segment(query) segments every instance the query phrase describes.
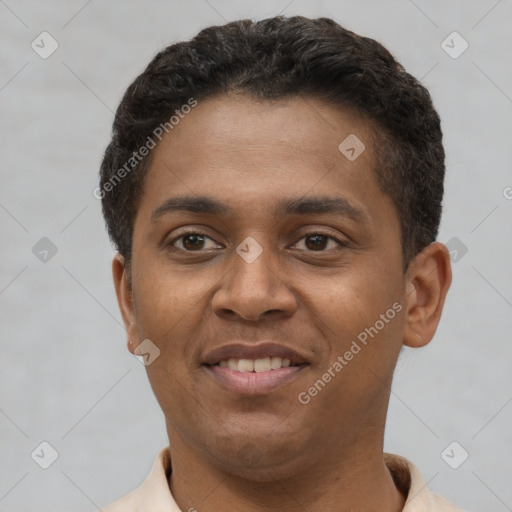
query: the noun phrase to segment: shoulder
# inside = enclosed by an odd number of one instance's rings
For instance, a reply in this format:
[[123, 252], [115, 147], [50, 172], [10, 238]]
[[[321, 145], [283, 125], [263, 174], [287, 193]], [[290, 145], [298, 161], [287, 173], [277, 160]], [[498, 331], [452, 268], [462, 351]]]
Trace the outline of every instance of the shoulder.
[[157, 506], [166, 505], [166, 510], [179, 510], [175, 506], [168, 484], [167, 474], [171, 471], [170, 451], [168, 446], [160, 451], [156, 457], [149, 473], [141, 485], [124, 496], [109, 504], [105, 507], [101, 508], [102, 512], [137, 512], [141, 510], [156, 510]]
[[402, 512], [418, 512], [422, 511], [437, 512], [466, 512], [455, 506], [446, 499], [430, 490], [424, 480], [417, 467], [411, 461], [404, 457], [396, 454], [384, 453], [384, 460], [391, 473], [397, 487], [402, 493], [407, 498]]
[[104, 512], [137, 512], [137, 497], [138, 489], [136, 489], [106, 506], [105, 506], [100, 509]]
[[431, 511], [448, 512], [467, 512], [457, 507], [450, 502], [441, 496], [435, 493], [431, 492], [429, 494], [430, 503]]

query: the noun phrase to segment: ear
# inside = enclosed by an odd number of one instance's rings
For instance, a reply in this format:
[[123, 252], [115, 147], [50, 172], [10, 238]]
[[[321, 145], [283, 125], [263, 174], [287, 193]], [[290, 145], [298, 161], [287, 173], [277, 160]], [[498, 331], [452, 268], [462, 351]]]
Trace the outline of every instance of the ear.
[[439, 323], [446, 296], [452, 280], [452, 275], [449, 250], [440, 242], [434, 242], [423, 249], [412, 261], [406, 273], [406, 321], [403, 344], [407, 346], [417, 348], [427, 345], [432, 339]]
[[128, 274], [129, 271], [125, 265], [125, 259], [120, 253], [116, 253], [113, 259], [112, 266], [112, 270], [117, 299], [127, 334], [127, 346], [129, 351], [133, 354], [135, 349], [138, 345], [138, 337], [136, 319], [133, 303], [133, 298], [129, 275]]

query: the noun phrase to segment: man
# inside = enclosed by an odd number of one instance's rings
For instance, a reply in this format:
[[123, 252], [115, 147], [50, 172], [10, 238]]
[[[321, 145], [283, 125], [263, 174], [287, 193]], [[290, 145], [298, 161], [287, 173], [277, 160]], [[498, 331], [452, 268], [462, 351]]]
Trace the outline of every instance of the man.
[[110, 512], [218, 511], [457, 511], [453, 505], [429, 491], [415, 466], [405, 458], [383, 452], [383, 438], [393, 372], [402, 346], [424, 347], [434, 336], [452, 277], [447, 247], [435, 241], [440, 220], [445, 166], [440, 121], [428, 93], [378, 42], [349, 32], [331, 20], [279, 17], [257, 22], [245, 20], [203, 30], [191, 41], [173, 45], [160, 52], [127, 90], [116, 113], [112, 136], [101, 166], [99, 195], [110, 236], [118, 251], [113, 262], [113, 276], [131, 353], [143, 355], [150, 383], [165, 416], [169, 445], [158, 454], [150, 474], [139, 488], [102, 510]]

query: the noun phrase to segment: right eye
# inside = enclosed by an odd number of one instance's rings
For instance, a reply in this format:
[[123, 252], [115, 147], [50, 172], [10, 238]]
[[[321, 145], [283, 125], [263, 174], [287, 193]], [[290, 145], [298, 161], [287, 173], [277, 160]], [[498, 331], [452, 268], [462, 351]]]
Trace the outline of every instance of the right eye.
[[[206, 239], [210, 240], [214, 243], [214, 240], [204, 233], [196, 230], [197, 231], [190, 231], [183, 233], [179, 236], [173, 239], [168, 245], [174, 248], [187, 252], [196, 252], [205, 249], [204, 245]], [[176, 242], [181, 242], [181, 247], [175, 247]], [[217, 247], [211, 247], [209, 249], [219, 248]]]

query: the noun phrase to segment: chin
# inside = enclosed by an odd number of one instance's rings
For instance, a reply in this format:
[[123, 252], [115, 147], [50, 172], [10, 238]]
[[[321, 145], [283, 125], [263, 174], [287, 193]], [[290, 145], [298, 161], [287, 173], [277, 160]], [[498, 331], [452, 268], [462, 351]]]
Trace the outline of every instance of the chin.
[[[260, 436], [253, 435], [250, 440], [248, 436], [224, 438], [227, 445], [216, 443], [216, 449], [212, 451], [210, 444], [208, 454], [212, 464], [216, 466], [223, 471], [246, 480], [257, 482], [269, 482], [288, 477], [301, 471], [302, 457], [298, 457], [297, 453], [303, 453], [300, 442], [289, 435], [278, 436], [267, 433]], [[308, 464], [304, 464], [304, 470], [308, 469]]]

